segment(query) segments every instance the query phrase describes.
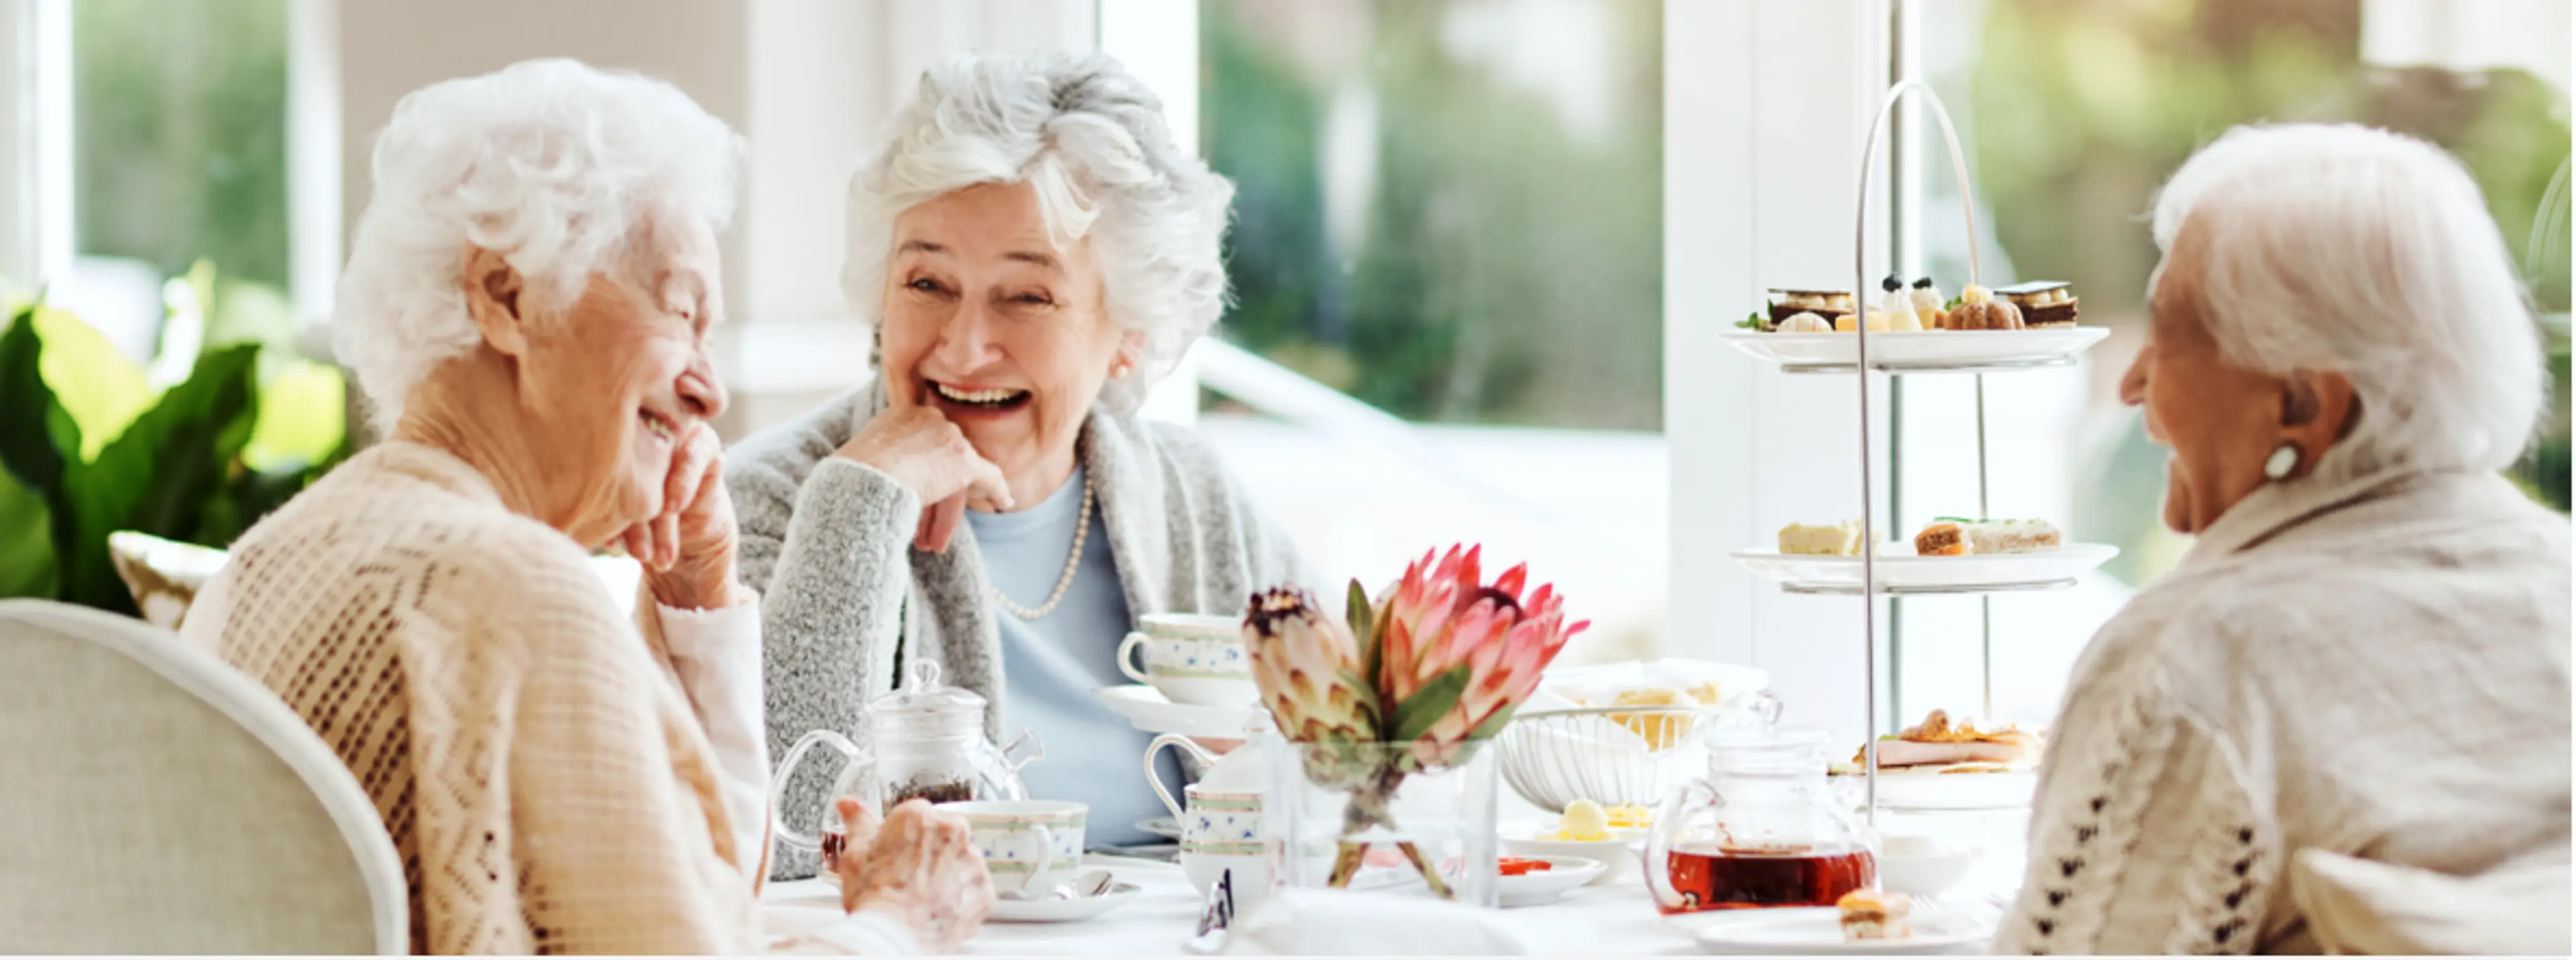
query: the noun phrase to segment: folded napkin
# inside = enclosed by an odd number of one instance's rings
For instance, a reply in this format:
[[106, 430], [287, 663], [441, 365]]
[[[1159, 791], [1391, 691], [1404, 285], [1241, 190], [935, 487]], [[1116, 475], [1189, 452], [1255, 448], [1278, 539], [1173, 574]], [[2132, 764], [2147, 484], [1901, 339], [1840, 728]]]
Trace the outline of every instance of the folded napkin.
[[1427, 898], [1327, 889], [1283, 889], [1272, 894], [1249, 914], [1235, 918], [1221, 953], [1228, 955], [1524, 955], [1532, 952], [1512, 921], [1499, 912]]

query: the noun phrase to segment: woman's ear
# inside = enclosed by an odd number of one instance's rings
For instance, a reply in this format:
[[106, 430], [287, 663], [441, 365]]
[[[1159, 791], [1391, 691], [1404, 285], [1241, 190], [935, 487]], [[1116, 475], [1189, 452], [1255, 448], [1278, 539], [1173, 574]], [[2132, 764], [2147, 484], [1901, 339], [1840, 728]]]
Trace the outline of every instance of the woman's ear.
[[2357, 396], [2348, 377], [2338, 372], [2301, 371], [2292, 375], [2286, 382], [2282, 418], [2285, 439], [2301, 448], [2300, 462], [2311, 465], [2316, 463], [2334, 443], [2350, 433], [2360, 414]]
[[1120, 379], [1132, 372], [1137, 365], [1146, 345], [1146, 335], [1140, 330], [1122, 330], [1117, 346], [1112, 353], [1108, 372], [1111, 379]]
[[525, 353], [528, 341], [523, 310], [524, 278], [498, 252], [470, 245], [461, 262], [458, 279], [469, 312], [485, 342], [504, 355], [516, 357]]

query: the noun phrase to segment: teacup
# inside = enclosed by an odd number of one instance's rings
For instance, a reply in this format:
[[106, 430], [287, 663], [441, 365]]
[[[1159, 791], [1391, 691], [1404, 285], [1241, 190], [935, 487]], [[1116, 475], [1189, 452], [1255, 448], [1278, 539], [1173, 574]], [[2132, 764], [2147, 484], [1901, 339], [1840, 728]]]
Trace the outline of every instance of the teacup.
[[1250, 658], [1242, 640], [1240, 619], [1231, 616], [1190, 614], [1150, 614], [1139, 618], [1140, 630], [1127, 635], [1116, 653], [1120, 670], [1134, 680], [1153, 686], [1175, 704], [1248, 708], [1258, 703], [1259, 691], [1252, 679]]
[[1088, 808], [1081, 802], [1048, 800], [954, 801], [937, 807], [961, 815], [969, 824], [971, 841], [983, 859], [997, 894], [1039, 896], [1070, 880], [1080, 866]]

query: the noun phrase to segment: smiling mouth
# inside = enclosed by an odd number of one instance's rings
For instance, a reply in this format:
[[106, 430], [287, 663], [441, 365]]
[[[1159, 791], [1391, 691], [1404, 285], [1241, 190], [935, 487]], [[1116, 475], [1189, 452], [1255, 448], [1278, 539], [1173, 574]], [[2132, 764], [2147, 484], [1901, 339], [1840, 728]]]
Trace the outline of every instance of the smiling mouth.
[[997, 411], [1011, 410], [1026, 405], [1033, 396], [1030, 391], [1005, 388], [984, 388], [970, 389], [954, 387], [934, 380], [927, 382], [936, 398], [948, 404], [974, 409]]
[[637, 416], [645, 431], [668, 442], [675, 442], [679, 432], [678, 424], [670, 418], [648, 407], [638, 407]]

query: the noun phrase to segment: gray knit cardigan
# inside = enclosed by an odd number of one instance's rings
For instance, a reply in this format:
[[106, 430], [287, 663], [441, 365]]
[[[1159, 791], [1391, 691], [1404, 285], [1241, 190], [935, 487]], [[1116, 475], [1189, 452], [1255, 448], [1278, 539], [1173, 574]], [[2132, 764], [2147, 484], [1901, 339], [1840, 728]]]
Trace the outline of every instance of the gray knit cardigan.
[[[740, 576], [762, 594], [768, 744], [774, 765], [797, 738], [816, 728], [833, 729], [866, 746], [865, 706], [895, 686], [897, 659], [927, 658], [942, 665], [944, 679], [988, 698], [987, 732], [1000, 736], [1006, 705], [996, 608], [971, 529], [961, 524], [945, 554], [911, 548], [922, 505], [916, 495], [879, 471], [832, 455], [887, 402], [874, 381], [788, 422], [745, 439], [728, 452], [723, 472], [740, 522]], [[1286, 534], [1261, 515], [1208, 447], [1185, 428], [1094, 411], [1087, 419], [1079, 443], [1131, 616], [1159, 612], [1240, 613], [1253, 591], [1284, 582], [1316, 583]], [[798, 772], [775, 811], [781, 822], [809, 831], [822, 822], [836, 765], [816, 756]], [[817, 871], [817, 857], [782, 849], [772, 858], [774, 879], [800, 879]]]

